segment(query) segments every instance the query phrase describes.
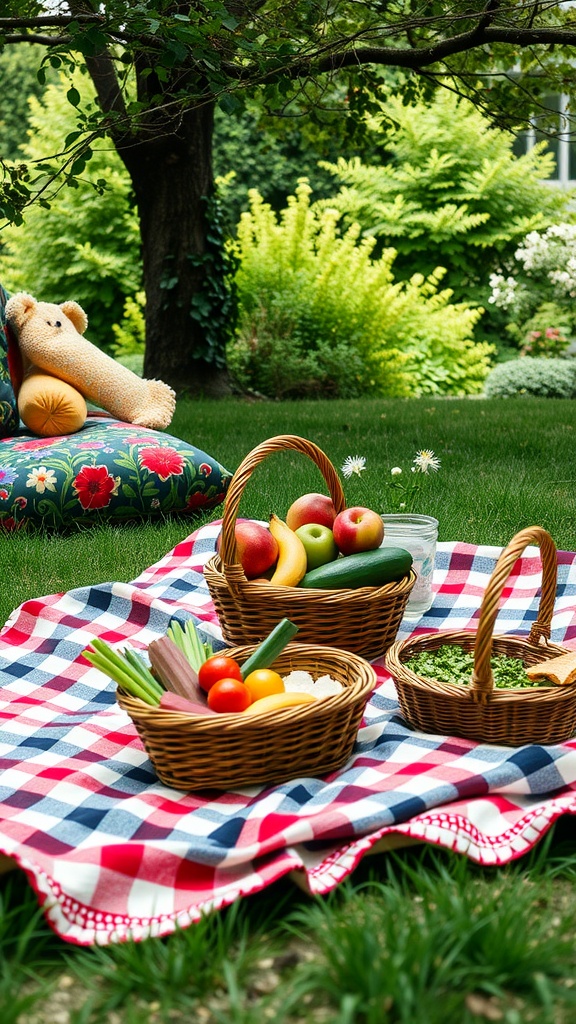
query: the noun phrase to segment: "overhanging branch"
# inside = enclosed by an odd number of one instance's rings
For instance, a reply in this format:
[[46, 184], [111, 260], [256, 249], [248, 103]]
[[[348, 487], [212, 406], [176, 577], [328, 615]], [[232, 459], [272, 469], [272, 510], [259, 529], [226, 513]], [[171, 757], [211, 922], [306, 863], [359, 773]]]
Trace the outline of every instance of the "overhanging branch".
[[545, 45], [560, 45], [566, 47], [576, 47], [576, 26], [572, 29], [523, 29], [487, 27], [460, 34], [423, 47], [400, 48], [384, 46], [356, 47], [328, 54], [317, 60], [312, 57], [307, 63], [309, 72], [320, 73], [339, 70], [352, 66], [372, 64], [383, 66], [394, 66], [412, 69], [442, 62], [446, 58], [484, 46], [500, 44], [523, 48]]

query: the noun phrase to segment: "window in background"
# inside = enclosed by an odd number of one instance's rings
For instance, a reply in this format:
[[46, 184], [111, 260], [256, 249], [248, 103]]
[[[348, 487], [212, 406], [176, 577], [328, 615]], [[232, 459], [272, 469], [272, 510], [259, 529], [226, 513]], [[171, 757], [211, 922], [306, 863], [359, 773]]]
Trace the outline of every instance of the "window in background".
[[537, 128], [537, 122], [531, 130], [519, 134], [515, 141], [513, 149], [514, 153], [519, 156], [525, 153], [537, 142], [546, 139], [548, 150], [553, 154], [555, 162], [555, 169], [549, 179], [550, 183], [564, 188], [576, 186], [576, 138], [570, 136], [570, 122], [567, 115], [569, 100], [567, 95], [554, 94], [545, 96], [542, 103], [549, 109], [555, 109], [558, 113], [558, 135], [551, 138]]

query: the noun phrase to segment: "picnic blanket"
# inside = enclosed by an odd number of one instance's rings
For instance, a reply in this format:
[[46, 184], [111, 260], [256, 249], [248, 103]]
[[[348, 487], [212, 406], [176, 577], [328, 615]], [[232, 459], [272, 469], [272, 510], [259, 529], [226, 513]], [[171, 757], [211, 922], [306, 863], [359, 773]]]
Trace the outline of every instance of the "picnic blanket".
[[[282, 785], [186, 794], [159, 784], [131, 721], [115, 701], [115, 685], [85, 661], [80, 653], [97, 634], [110, 644], [141, 649], [165, 632], [171, 619], [192, 616], [217, 647], [223, 646], [215, 612], [201, 570], [213, 551], [220, 522], [199, 529], [131, 583], [111, 582], [27, 601], [14, 611], [0, 634], [0, 849], [24, 870], [52, 927], [64, 940], [85, 946], [165, 934], [193, 924], [207, 910], [225, 906], [291, 873], [314, 894], [325, 894], [347, 877], [366, 853], [413, 839], [456, 850], [482, 864], [501, 865], [528, 852], [560, 815], [576, 814], [576, 740], [555, 746], [500, 747], [411, 731], [400, 714], [393, 682], [377, 661], [378, 686], [368, 706], [353, 756], [343, 770], [321, 779], [300, 777]], [[423, 630], [475, 628], [481, 599], [501, 548], [441, 542], [434, 575], [435, 605], [420, 621], [402, 623], [400, 636]], [[538, 548], [528, 547], [506, 583], [496, 631], [527, 633], [536, 615], [541, 574]], [[576, 647], [576, 553], [559, 552], [559, 580], [552, 639]]]

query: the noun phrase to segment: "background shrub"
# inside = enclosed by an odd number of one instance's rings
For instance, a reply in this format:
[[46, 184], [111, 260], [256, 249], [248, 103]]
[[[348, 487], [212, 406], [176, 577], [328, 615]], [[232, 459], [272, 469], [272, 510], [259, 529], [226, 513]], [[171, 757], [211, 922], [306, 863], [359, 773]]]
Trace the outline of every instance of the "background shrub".
[[425, 394], [467, 394], [481, 391], [489, 367], [490, 347], [472, 342], [472, 330], [482, 312], [465, 303], [451, 304], [451, 291], [438, 288], [443, 274], [415, 275], [407, 282], [394, 282], [392, 267], [396, 254], [392, 248], [384, 251], [378, 259], [371, 259], [376, 239], [360, 239], [358, 224], [339, 234], [337, 212], [311, 205], [309, 184], [303, 180], [279, 217], [255, 190], [251, 193], [251, 210], [242, 216], [238, 231], [236, 284], [239, 307], [239, 330], [228, 352], [228, 366], [243, 385], [274, 397], [313, 394], [347, 397], [363, 394], [409, 396]]
[[522, 352], [534, 355], [558, 356], [569, 344], [570, 337], [576, 330], [576, 313], [574, 301], [576, 294], [576, 224], [566, 221], [549, 226], [545, 231], [530, 231], [514, 253], [515, 266], [505, 273], [491, 274], [490, 281], [492, 290], [489, 302], [505, 310], [510, 320], [506, 331], [520, 343]]
[[[142, 282], [139, 225], [128, 176], [119, 157], [108, 142], [94, 143], [93, 154], [77, 187], [63, 187], [47, 210], [38, 201], [26, 210], [24, 225], [6, 227], [2, 234], [3, 245], [0, 255], [0, 280], [9, 291], [26, 290], [41, 300], [52, 302], [75, 298], [90, 316], [87, 337], [105, 349], [113, 343], [112, 325], [122, 320], [126, 298], [137, 294]], [[40, 160], [45, 153], [61, 153], [66, 136], [76, 128], [76, 113], [66, 97], [68, 82], [60, 81], [47, 87], [41, 100], [31, 96], [28, 140], [21, 148], [27, 160]], [[75, 74], [74, 85], [82, 95], [94, 95], [86, 76]], [[55, 158], [42, 161], [43, 166], [60, 164]], [[101, 179], [108, 187], [103, 191], [95, 186]]]
[[576, 361], [568, 358], [545, 358], [523, 357], [518, 359], [499, 364], [492, 369], [486, 380], [485, 393], [488, 398], [504, 398], [522, 396], [530, 396], [546, 398], [576, 398]]
[[[19, 159], [19, 147], [26, 136], [30, 111], [28, 100], [32, 96], [40, 97], [46, 88], [38, 79], [37, 73], [39, 58], [34, 46], [17, 46], [7, 46], [0, 54], [0, 80], [2, 84], [2, 102], [0, 110], [0, 129], [2, 140], [2, 159], [15, 161]], [[58, 78], [58, 73], [48, 63], [45, 68], [47, 82], [55, 82]]]
[[256, 189], [277, 213], [285, 207], [289, 195], [293, 194], [299, 179], [305, 176], [309, 179], [316, 195], [329, 196], [335, 191], [332, 173], [320, 166], [320, 161], [334, 161], [342, 151], [345, 142], [343, 128], [346, 123], [344, 98], [338, 94], [334, 98], [335, 113], [324, 115], [324, 123], [318, 123], [318, 118], [307, 116], [297, 107], [284, 117], [269, 117], [258, 99], [249, 99], [244, 110], [233, 116], [216, 109], [213, 148], [213, 163], [216, 177], [226, 180], [226, 187], [221, 189], [221, 198], [226, 227], [230, 234], [235, 234], [241, 213], [249, 209], [249, 189]]
[[552, 357], [562, 356], [570, 344], [570, 335], [572, 331], [571, 319], [566, 316], [566, 311], [555, 302], [544, 302], [538, 308], [535, 314], [529, 318], [521, 325], [509, 325], [509, 332], [517, 336], [520, 343], [520, 354], [529, 356]]
[[407, 280], [416, 272], [429, 276], [439, 266], [446, 268], [446, 283], [453, 291], [455, 300], [485, 306], [486, 312], [476, 332], [500, 343], [508, 317], [499, 309], [488, 306], [490, 273], [514, 264], [514, 250], [529, 231], [543, 228], [566, 217], [571, 199], [570, 193], [550, 188], [545, 182], [553, 167], [553, 156], [540, 144], [518, 159], [513, 152], [513, 135], [494, 128], [471, 104], [442, 89], [430, 103], [403, 104], [402, 95], [388, 98], [380, 116], [373, 118], [374, 135], [379, 129], [380, 161], [368, 164], [357, 158], [341, 159], [329, 166], [341, 189], [334, 199], [324, 200], [342, 212], [344, 225], [359, 221], [365, 235], [377, 238], [380, 250], [391, 245], [397, 250], [395, 277]]
[[[335, 191], [333, 174], [327, 168], [343, 154], [360, 156], [367, 164], [375, 161], [382, 144], [382, 129], [371, 126], [355, 101], [355, 94], [352, 78], [343, 81], [334, 80], [320, 84], [308, 80], [303, 90], [300, 83], [283, 83], [276, 102], [271, 104], [270, 89], [265, 97], [257, 90], [249, 96], [243, 95], [244, 106], [231, 113], [216, 108], [213, 143], [213, 166], [217, 178], [227, 178], [227, 187], [221, 191], [222, 207], [230, 233], [234, 234], [242, 212], [249, 209], [248, 191], [255, 188], [277, 213], [282, 210], [303, 176], [309, 180], [315, 196], [330, 197]], [[377, 80], [379, 98], [402, 91], [407, 85], [406, 73], [401, 69], [382, 67], [372, 71], [373, 81]]]

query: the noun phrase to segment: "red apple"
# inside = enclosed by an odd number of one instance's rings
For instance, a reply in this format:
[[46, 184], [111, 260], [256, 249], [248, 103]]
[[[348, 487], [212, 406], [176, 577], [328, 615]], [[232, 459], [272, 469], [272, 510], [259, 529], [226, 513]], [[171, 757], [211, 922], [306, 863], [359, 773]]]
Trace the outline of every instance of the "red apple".
[[[271, 534], [268, 528], [252, 520], [238, 520], [235, 525], [235, 535], [238, 559], [243, 569], [246, 578], [251, 580], [263, 576], [276, 563], [278, 556], [278, 545], [276, 540]], [[216, 544], [216, 550], [220, 554], [221, 538], [219, 533]]]
[[289, 528], [295, 532], [301, 526], [312, 523], [325, 526], [331, 529], [336, 516], [336, 511], [331, 497], [318, 493], [307, 493], [295, 500], [288, 510], [285, 520]]
[[364, 507], [356, 506], [344, 510], [337, 515], [332, 528], [335, 540], [339, 550], [344, 555], [376, 549], [381, 545], [384, 535], [384, 527], [382, 519], [376, 512]]

